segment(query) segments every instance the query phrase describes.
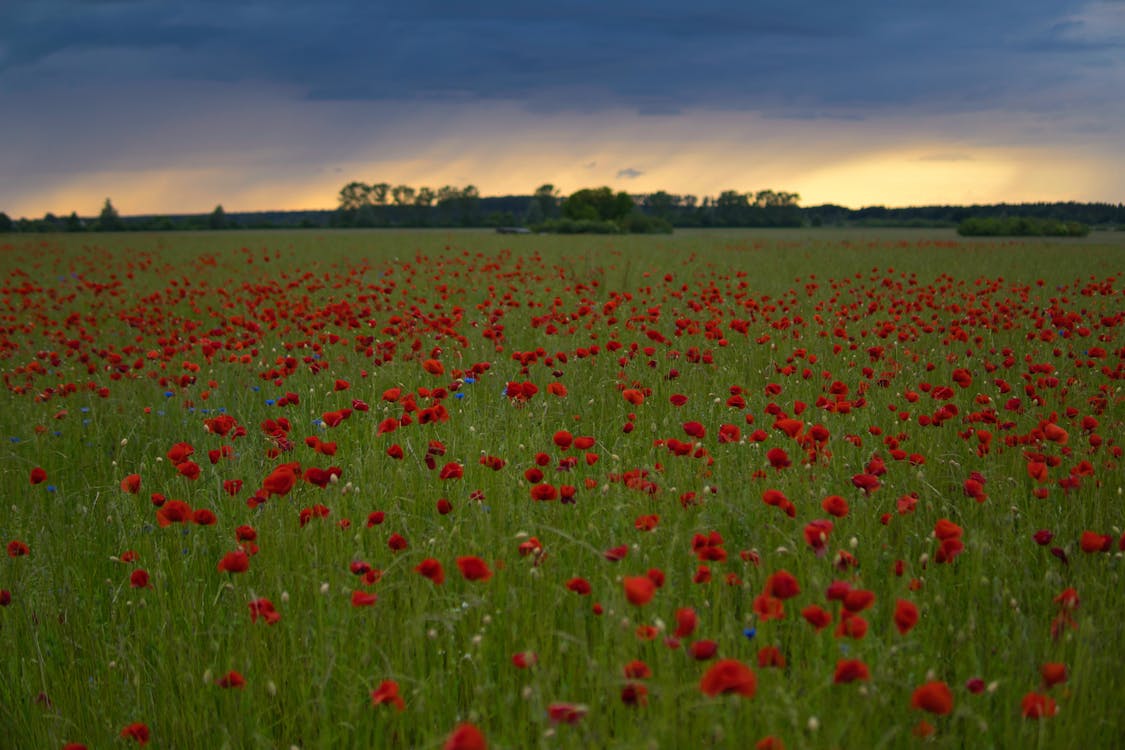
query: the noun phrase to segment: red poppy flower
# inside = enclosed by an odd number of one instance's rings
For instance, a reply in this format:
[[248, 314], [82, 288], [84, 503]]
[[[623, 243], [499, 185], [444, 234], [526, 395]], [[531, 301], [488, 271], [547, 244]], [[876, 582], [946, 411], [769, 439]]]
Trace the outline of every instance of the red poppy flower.
[[823, 629], [830, 625], [833, 620], [833, 615], [828, 611], [816, 605], [809, 605], [803, 609], [801, 613], [803, 618], [818, 631]]
[[6, 607], [10, 605], [11, 601], [11, 594], [9, 590], [5, 589], [0, 590], [0, 606]]
[[720, 425], [718, 433], [718, 441], [720, 444], [733, 443], [738, 443], [741, 438], [741, 433], [740, 429], [737, 425], [724, 423]]
[[807, 544], [820, 556], [826, 554], [828, 539], [834, 527], [833, 523], [826, 519], [817, 519], [806, 524], [803, 530], [804, 537]]
[[134, 473], [128, 475], [121, 481], [120, 486], [123, 491], [130, 494], [136, 494], [139, 492], [141, 484], [141, 478], [139, 474]]
[[1045, 462], [1038, 461], [1032, 461], [1027, 464], [1026, 470], [1029, 477], [1039, 483], [1045, 483], [1049, 480], [1048, 473], [1048, 468]]
[[181, 442], [173, 445], [169, 450], [166, 455], [169, 461], [174, 465], [181, 463], [194, 454], [194, 448], [189, 444], [185, 442]]
[[274, 606], [270, 600], [265, 598], [259, 598], [248, 603], [252, 622], [256, 622], [260, 616], [267, 624], [271, 625], [280, 620], [280, 614], [276, 612]]
[[166, 527], [174, 523], [185, 523], [190, 519], [192, 511], [186, 502], [174, 498], [163, 503], [156, 512], [157, 522], [160, 527]]
[[339, 425], [345, 420], [349, 419], [352, 413], [352, 409], [348, 408], [344, 408], [334, 411], [326, 412], [322, 414], [322, 419], [325, 425], [331, 428]]
[[784, 656], [778, 647], [774, 646], [765, 646], [758, 650], [757, 659], [759, 668], [777, 668], [784, 669], [787, 663]]
[[529, 651], [524, 651], [513, 654], [512, 659], [513, 665], [520, 669], [527, 669], [534, 665], [538, 659], [537, 655], [533, 652]]
[[1071, 586], [1059, 593], [1054, 599], [1054, 603], [1058, 604], [1061, 610], [1074, 610], [1078, 608], [1080, 604], [1080, 600], [1076, 590]]
[[643, 683], [629, 682], [622, 687], [621, 696], [622, 702], [627, 706], [634, 707], [647, 705], [648, 688]]
[[408, 547], [408, 542], [403, 536], [397, 533], [393, 533], [388, 539], [388, 546], [392, 551], [397, 552], [404, 550]]
[[785, 750], [785, 746], [781, 739], [773, 735], [769, 735], [758, 741], [754, 746], [754, 750]]
[[942, 540], [934, 558], [937, 563], [952, 563], [955, 558], [964, 551], [964, 543], [958, 538], [950, 538]]
[[649, 602], [653, 598], [656, 588], [655, 583], [648, 577], [636, 577], [626, 576], [623, 580], [624, 589], [627, 600], [632, 604], [636, 606], [643, 606]]
[[916, 624], [919, 618], [919, 614], [916, 605], [906, 600], [898, 599], [896, 603], [895, 611], [893, 617], [894, 622], [899, 632], [904, 635], [910, 631]]
[[762, 622], [777, 619], [779, 620], [785, 618], [784, 606], [784, 602], [779, 598], [766, 594], [762, 594], [755, 597], [752, 603], [752, 610]]
[[833, 682], [836, 684], [843, 684], [850, 683], [854, 681], [868, 681], [870, 677], [868, 668], [864, 662], [860, 660], [852, 659], [850, 660], [839, 660], [836, 667]]
[[376, 689], [371, 692], [371, 702], [372, 706], [385, 705], [393, 705], [400, 712], [405, 710], [405, 704], [404, 699], [400, 696], [397, 682], [390, 680], [383, 680]]
[[455, 728], [447, 738], [443, 746], [443, 750], [487, 750], [487, 743], [483, 735], [477, 727], [469, 723], [462, 723]]
[[583, 705], [571, 703], [555, 702], [548, 705], [548, 717], [552, 723], [558, 723], [577, 724], [581, 719], [585, 717], [588, 711], [587, 707]]
[[688, 436], [698, 439], [703, 439], [706, 434], [706, 429], [699, 421], [691, 421], [683, 423], [682, 428]]
[[540, 555], [544, 554], [542, 544], [536, 537], [532, 537], [519, 544], [517, 548], [521, 557], [525, 557], [533, 554], [537, 559]]
[[440, 562], [432, 558], [426, 558], [415, 567], [415, 571], [432, 581], [436, 585], [441, 585], [444, 581], [444, 572]]
[[617, 562], [625, 558], [628, 552], [628, 545], [622, 545], [606, 550], [603, 554], [606, 560], [613, 562]]
[[846, 610], [853, 613], [857, 613], [866, 609], [874, 603], [875, 599], [874, 593], [868, 590], [858, 589], [849, 589], [844, 596], [842, 602]]
[[178, 464], [176, 466], [177, 471], [183, 476], [188, 479], [194, 481], [200, 476], [201, 470], [199, 466], [194, 462], [189, 460]]
[[465, 556], [456, 558], [456, 563], [462, 575], [466, 580], [473, 581], [484, 581], [492, 578], [492, 572], [482, 558], [475, 556]]
[[232, 670], [215, 681], [216, 685], [222, 688], [244, 688], [246, 684], [244, 677], [238, 672]]
[[192, 522], [197, 525], [204, 526], [215, 525], [217, 518], [214, 512], [208, 509], [196, 509], [192, 514]]
[[639, 405], [643, 403], [645, 399], [645, 397], [642, 391], [637, 389], [624, 389], [621, 394], [625, 400], [631, 404], [635, 405]]
[[1112, 549], [1113, 536], [1100, 534], [1087, 530], [1082, 532], [1080, 539], [1080, 547], [1082, 551], [1087, 553], [1108, 552]]
[[47, 480], [47, 472], [41, 467], [35, 467], [30, 472], [30, 484], [37, 485]]
[[649, 679], [652, 675], [651, 669], [644, 661], [638, 660], [634, 660], [624, 665], [624, 676], [628, 679]]
[[249, 567], [249, 555], [242, 549], [226, 553], [218, 564], [217, 569], [219, 572], [236, 573], [246, 572]]
[[130, 576], [130, 586], [134, 588], [151, 588], [148, 572], [143, 569], [138, 568], [133, 571]]
[[957, 538], [961, 538], [963, 534], [963, 530], [960, 526], [945, 518], [941, 518], [935, 523], [934, 530], [934, 534], [939, 540], [943, 540]]
[[767, 450], [767, 459], [771, 466], [773, 468], [780, 472], [781, 470], [790, 466], [791, 461], [786, 451], [783, 449], [775, 447]]
[[854, 486], [863, 491], [865, 495], [869, 495], [880, 487], [881, 483], [876, 475], [868, 473], [854, 475], [851, 480]]
[[586, 579], [577, 577], [569, 579], [565, 585], [565, 587], [569, 590], [583, 596], [590, 594], [592, 589], [590, 583]]
[[680, 638], [685, 638], [693, 633], [697, 625], [698, 619], [695, 611], [691, 608], [681, 608], [676, 610], [675, 615], [677, 624], [674, 633], [675, 637]]
[[718, 661], [708, 669], [701, 679], [700, 684], [700, 690], [709, 697], [731, 693], [741, 695], [746, 698], [753, 698], [756, 691], [757, 683], [755, 673], [747, 666], [736, 659], [723, 659]]
[[284, 496], [295, 486], [298, 476], [300, 465], [296, 463], [287, 463], [276, 467], [263, 481], [263, 489], [270, 495]]
[[373, 606], [376, 602], [378, 598], [376, 594], [362, 591], [363, 590], [353, 590], [351, 597], [351, 603], [353, 607], [366, 607]]
[[837, 517], [842, 518], [848, 515], [849, 509], [848, 503], [844, 498], [837, 495], [832, 495], [822, 500], [822, 507], [824, 511], [830, 515]]
[[923, 710], [936, 715], [948, 715], [953, 709], [953, 696], [947, 684], [941, 681], [932, 681], [919, 686], [913, 693], [911, 699], [911, 708]]
[[449, 462], [441, 470], [439, 475], [441, 480], [453, 480], [462, 478], [464, 471], [461, 464], [454, 462]]
[[7, 552], [8, 556], [14, 558], [29, 555], [30, 550], [27, 544], [19, 540], [12, 540], [7, 546]]
[[1049, 422], [1044, 424], [1042, 429], [1043, 435], [1048, 441], [1064, 445], [1068, 442], [1069, 436], [1066, 430], [1053, 423]]
[[842, 637], [849, 637], [858, 640], [862, 639], [867, 635], [868, 625], [866, 619], [859, 615], [851, 614], [846, 610], [841, 614], [842, 618], [834, 634], [837, 638]]
[[544, 502], [552, 501], [558, 498], [558, 491], [556, 487], [549, 483], [539, 483], [532, 486], [530, 490], [530, 494], [533, 500]]
[[1057, 684], [1061, 684], [1066, 682], [1068, 677], [1067, 668], [1064, 663], [1056, 662], [1043, 663], [1040, 670], [1043, 681], [1045, 687], [1049, 688]]
[[150, 737], [150, 731], [146, 724], [138, 722], [125, 726], [119, 734], [122, 738], [135, 740], [139, 745], [143, 746], [148, 744]]
[[714, 657], [717, 652], [718, 644], [712, 640], [700, 640], [692, 643], [687, 650], [689, 655], [694, 659], [700, 661], [705, 661]]
[[791, 598], [800, 593], [800, 588], [796, 578], [791, 575], [788, 571], [781, 569], [770, 575], [767, 580], [765, 588], [765, 593], [769, 595], [783, 600]]
[[1024, 718], [1033, 719], [1047, 718], [1053, 716], [1057, 713], [1057, 706], [1055, 700], [1048, 696], [1034, 692], [1030, 692], [1025, 695], [1021, 701], [1021, 714]]

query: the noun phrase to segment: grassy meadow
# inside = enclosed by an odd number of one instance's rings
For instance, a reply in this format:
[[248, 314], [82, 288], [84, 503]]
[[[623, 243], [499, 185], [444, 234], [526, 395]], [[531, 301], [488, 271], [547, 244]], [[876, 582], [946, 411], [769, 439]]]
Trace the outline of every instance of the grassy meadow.
[[1098, 233], [1081, 240], [963, 240], [950, 231], [684, 231], [665, 238], [513, 236], [439, 230], [0, 236], [0, 365], [5, 387], [0, 415], [0, 544], [0, 747], [19, 748], [683, 748], [1111, 747], [1125, 745], [1125, 619], [1122, 444], [1125, 433], [1125, 236]]

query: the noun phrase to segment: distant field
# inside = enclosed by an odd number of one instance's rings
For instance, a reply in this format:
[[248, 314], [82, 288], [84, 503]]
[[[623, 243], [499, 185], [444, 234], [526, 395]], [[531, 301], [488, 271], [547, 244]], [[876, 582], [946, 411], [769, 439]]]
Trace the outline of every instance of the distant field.
[[0, 236], [0, 371], [4, 375], [0, 589], [0, 747], [321, 748], [633, 748], [1116, 747], [1125, 745], [1122, 448], [1125, 431], [1125, 233], [1095, 233], [1081, 240], [963, 240], [952, 230], [679, 231], [668, 237], [511, 236], [486, 231], [314, 231]]

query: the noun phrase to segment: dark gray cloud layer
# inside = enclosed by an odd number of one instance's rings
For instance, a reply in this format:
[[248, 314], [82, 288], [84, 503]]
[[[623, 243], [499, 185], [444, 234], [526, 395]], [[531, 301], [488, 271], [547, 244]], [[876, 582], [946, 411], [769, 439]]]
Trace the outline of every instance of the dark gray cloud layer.
[[55, 88], [126, 87], [141, 81], [246, 83], [287, 87], [302, 98], [326, 100], [516, 100], [535, 110], [625, 108], [662, 113], [697, 107], [752, 110], [778, 116], [833, 116], [867, 108], [915, 108], [954, 111], [993, 108], [1045, 109], [1052, 105], [1044, 93], [1096, 89], [1104, 76], [1121, 68], [1125, 39], [1091, 21], [1090, 9], [1120, 7], [1120, 3], [1071, 0], [953, 0], [926, 4], [903, 0], [698, 2], [482, 2], [366, 2], [359, 0], [176, 3], [153, 0], [15, 0], [0, 8], [0, 89], [15, 95]]

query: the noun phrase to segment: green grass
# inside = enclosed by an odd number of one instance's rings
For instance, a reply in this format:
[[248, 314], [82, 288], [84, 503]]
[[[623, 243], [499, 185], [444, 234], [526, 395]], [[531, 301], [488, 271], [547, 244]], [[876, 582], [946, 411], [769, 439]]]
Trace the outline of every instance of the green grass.
[[[12, 598], [0, 612], [0, 724], [10, 747], [113, 746], [132, 721], [149, 726], [152, 747], [439, 747], [460, 721], [479, 725], [491, 747], [746, 747], [771, 734], [791, 748], [909, 747], [922, 718], [937, 728], [928, 744], [944, 747], [1111, 747], [1122, 743], [1121, 460], [1122, 238], [1104, 233], [1079, 240], [967, 241], [948, 231], [679, 232], [667, 237], [500, 236], [483, 232], [304, 232], [8, 237], [0, 247], [0, 367], [8, 387], [0, 414], [1, 542], [24, 541], [31, 554], [0, 561], [0, 585]], [[835, 579], [875, 593], [862, 640], [815, 632], [799, 613], [812, 603], [837, 611], [824, 592]], [[380, 399], [386, 389], [446, 388], [478, 362], [490, 367], [443, 400], [449, 421], [376, 434], [381, 419], [403, 415], [403, 405]], [[719, 655], [752, 666], [757, 695], [705, 697], [699, 683], [708, 666], [685, 653], [698, 638], [717, 641]], [[341, 468], [340, 480], [323, 489], [305, 483], [253, 510], [245, 502], [278, 463]], [[799, 400], [809, 408], [795, 418], [827, 428], [829, 454], [806, 466], [801, 447], [774, 427], [769, 403], [792, 416]], [[752, 606], [770, 574], [782, 568], [801, 583], [782, 619], [762, 620]], [[532, 502], [524, 474], [540, 451], [550, 456], [543, 481], [577, 486], [576, 503]], [[820, 558], [806, 544], [803, 529], [833, 493], [849, 502]], [[214, 526], [156, 525], [153, 492], [217, 514]], [[970, 370], [973, 385], [953, 388], [958, 414], [939, 427], [918, 424], [941, 405], [920, 384], [951, 385], [957, 368]], [[215, 569], [244, 523], [255, 527], [260, 548], [244, 574]], [[910, 708], [913, 690], [931, 679], [949, 683], [953, 712], [938, 717]], [[943, 517], [963, 527], [965, 551], [950, 564], [935, 564], [934, 524]], [[693, 536], [720, 533], [729, 556], [699, 585]], [[655, 568], [665, 573], [665, 584], [643, 608], [627, 603], [620, 580]], [[683, 422], [704, 424], [705, 457], [677, 456], [655, 441], [686, 440]], [[1072, 627], [1051, 638], [1056, 595], [1070, 586], [1082, 597]], [[179, 475], [165, 454], [177, 442], [192, 443], [202, 473], [194, 482]], [[850, 482], [876, 453], [887, 462], [881, 488], [867, 498]], [[1059, 458], [1044, 499], [1027, 472], [1027, 451]], [[285, 416], [294, 450], [272, 457], [260, 423]], [[593, 465], [551, 443], [562, 429], [595, 438]], [[1021, 717], [1021, 698], [1034, 690], [1057, 700], [1058, 715], [1038, 721]], [[816, 406], [834, 380], [865, 401], [842, 414]], [[832, 684], [836, 662], [861, 658], [871, 670], [867, 683]], [[676, 649], [666, 644], [682, 606], [698, 612], [699, 628]], [[494, 573], [488, 581], [464, 581], [454, 561], [465, 554], [483, 557]], [[207, 433], [203, 420], [223, 412], [249, 433], [235, 440]], [[406, 709], [371, 705], [371, 693], [384, 679], [397, 681]], [[917, 604], [921, 621], [904, 636], [891, 621], [897, 598]], [[248, 602], [269, 598], [282, 616], [278, 624], [251, 623]], [[555, 702], [581, 703], [589, 712], [574, 725], [548, 720]], [[522, 406], [503, 396], [508, 381], [533, 381], [540, 393]], [[1078, 546], [1083, 531], [1112, 535], [1111, 553], [1084, 553]], [[331, 429], [318, 420], [354, 399], [370, 405]], [[1067, 664], [1068, 682], [1046, 689], [1038, 671], [1047, 661]], [[660, 487], [656, 495], [627, 487], [618, 477], [640, 468]], [[892, 459], [883, 438], [901, 433], [901, 449], [926, 457], [922, 466]], [[442, 562], [447, 580], [437, 587], [413, 570], [429, 556]], [[1033, 439], [1049, 419], [1070, 432], [1067, 446]], [[620, 691], [630, 681], [647, 685], [647, 706], [625, 706]], [[1069, 492], [1056, 484], [1084, 459], [1094, 472]], [[762, 646], [777, 646], [787, 659], [784, 670], [757, 666]], [[967, 498], [961, 488], [974, 470], [985, 477], [986, 502]], [[348, 568], [356, 560], [383, 571], [380, 582], [367, 587]], [[794, 502], [796, 519], [761, 501], [772, 487]], [[280, 383], [261, 377], [287, 355], [299, 363]], [[303, 442], [310, 434], [339, 444], [335, 456], [317, 455]], [[626, 680], [622, 667], [637, 658], [649, 664], [651, 679]], [[794, 465], [776, 472], [765, 457], [771, 447], [786, 448]], [[361, 337], [394, 344], [394, 356], [367, 355]], [[246, 677], [245, 689], [221, 689], [214, 682], [232, 669]], [[622, 386], [652, 389], [640, 406], [622, 399]], [[298, 512], [316, 503], [331, 511], [301, 527]], [[994, 432], [989, 453], [979, 452], [969, 428]], [[898, 515], [895, 500], [912, 492], [919, 498], [914, 514]], [[123, 493], [119, 482], [133, 472], [143, 477], [139, 495]], [[131, 588], [130, 572], [139, 566], [151, 575], [151, 588]], [[446, 447], [432, 472], [423, 461], [434, 439]], [[513, 667], [512, 655], [529, 650], [539, 658], [529, 670]], [[718, 443], [722, 423], [740, 427], [740, 443]], [[529, 536], [542, 542], [543, 559], [518, 553]], [[434, 355], [446, 365], [443, 376], [428, 375], [420, 363]], [[377, 594], [374, 607], [351, 606], [356, 589]], [[990, 407], [1008, 427], [968, 420]], [[590, 580], [588, 598], [566, 590], [576, 575]], [[462, 479], [438, 479], [448, 461], [464, 465]], [[745, 389], [745, 408], [726, 406], [732, 385]], [[224, 445], [235, 455], [212, 466], [206, 452]], [[655, 531], [637, 531], [634, 518], [659, 514]], [[543, 350], [524, 373], [512, 354]], [[508, 461], [498, 472], [478, 463], [486, 453]], [[624, 543], [629, 554], [614, 564], [602, 552]], [[857, 568], [836, 569], [839, 551], [855, 555]], [[289, 391], [300, 395], [297, 406], [268, 405]], [[398, 554], [386, 546], [392, 532], [409, 540]], [[236, 498], [222, 490], [229, 478], [245, 482]], [[1038, 528], [1055, 533], [1045, 548], [1031, 538]], [[990, 687], [973, 695], [965, 681], [979, 677]], [[656, 626], [655, 640], [637, 638], [639, 625]], [[580, 459], [568, 473], [554, 468], [570, 454]], [[366, 526], [373, 510], [386, 513], [383, 525]], [[48, 474], [42, 484], [27, 481], [36, 466]], [[566, 385], [565, 398], [546, 391], [552, 381]], [[499, 323], [502, 340], [481, 335]], [[1087, 367], [1094, 345], [1107, 352]]]

